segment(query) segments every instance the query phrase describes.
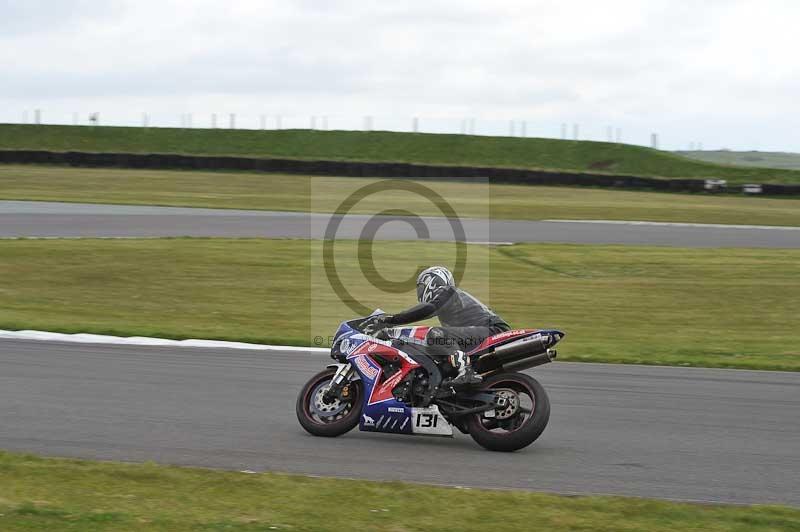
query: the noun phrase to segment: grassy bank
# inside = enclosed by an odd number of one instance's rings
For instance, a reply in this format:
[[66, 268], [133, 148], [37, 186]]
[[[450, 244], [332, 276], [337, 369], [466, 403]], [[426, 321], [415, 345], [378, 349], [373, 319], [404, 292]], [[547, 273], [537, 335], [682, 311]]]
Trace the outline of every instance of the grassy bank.
[[61, 151], [204, 154], [362, 161], [403, 162], [544, 169], [604, 173], [615, 173], [673, 178], [726, 178], [732, 183], [753, 182], [800, 183], [800, 171], [725, 166], [689, 159], [670, 153], [637, 146], [602, 142], [556, 140], [552, 139], [408, 133], [293, 130], [266, 131], [244, 130], [115, 127], [42, 126], [29, 125], [0, 125], [0, 149], [33, 149]]
[[109, 463], [35, 457], [0, 451], [0, 529], [7, 531], [52, 530], [70, 531], [181, 530], [363, 530], [368, 531], [499, 530], [598, 531], [641, 531], [654, 532], [680, 530], [750, 532], [800, 529], [800, 510], [778, 506], [743, 506], [702, 505], [617, 497], [568, 497], [525, 492], [469, 490], [420, 486], [395, 482], [387, 483], [302, 477], [269, 473], [249, 474], [164, 466]]
[[[569, 333], [559, 352], [563, 360], [771, 369], [800, 370], [800, 332], [795, 325], [800, 297], [800, 250], [690, 249], [550, 244], [491, 247], [469, 245], [467, 271], [462, 286], [487, 302], [514, 326], [558, 327]], [[328, 287], [317, 242], [286, 240], [162, 239], [154, 240], [21, 240], [0, 242], [0, 328], [176, 337], [194, 337], [312, 345], [314, 337], [331, 335], [339, 321], [354, 315]], [[453, 263], [453, 245], [440, 243], [376, 242], [373, 252], [377, 269], [384, 278], [396, 280], [412, 277], [418, 264]], [[386, 294], [365, 282], [356, 260], [356, 242], [347, 241], [336, 244], [336, 263], [343, 282], [365, 305], [396, 311], [414, 303], [413, 293]]]
[[[88, 202], [303, 211], [332, 211], [353, 191], [376, 180], [355, 178], [294, 176], [263, 174], [72, 168], [0, 165], [0, 199]], [[512, 219], [601, 219], [775, 225], [800, 225], [800, 200], [657, 193], [552, 187], [537, 187], [438, 182], [424, 182], [449, 201], [460, 216]], [[388, 204], [410, 205], [416, 214], [441, 215], [434, 206], [415, 197], [403, 198], [402, 193], [389, 192], [365, 199], [353, 212], [375, 213]]]
[[678, 151], [677, 153], [682, 156], [715, 164], [733, 165], [753, 167], [800, 170], [800, 154], [796, 153], [778, 152], [744, 151], [716, 150], [703, 150], [701, 151]]

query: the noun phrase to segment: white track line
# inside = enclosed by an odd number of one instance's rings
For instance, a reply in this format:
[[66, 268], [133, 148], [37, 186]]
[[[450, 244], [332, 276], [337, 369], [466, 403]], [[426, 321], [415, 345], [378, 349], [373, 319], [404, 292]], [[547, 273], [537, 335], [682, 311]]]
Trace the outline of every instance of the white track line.
[[[0, 236], [0, 240], [155, 240], [178, 239], [192, 239], [196, 240], [212, 238], [219, 238], [243, 240], [286, 240], [292, 238], [278, 237], [239, 237], [235, 236], [221, 237], [176, 236]], [[469, 245], [496, 246], [506, 246], [515, 245], [515, 242], [505, 241], [464, 241], [463, 243]], [[321, 239], [311, 239], [318, 242]]]
[[613, 220], [590, 220], [556, 219], [546, 219], [542, 222], [550, 222], [573, 223], [596, 224], [635, 225], [675, 227], [711, 228], [734, 229], [782, 230], [793, 231], [800, 231], [800, 227], [790, 226], [749, 225], [723, 224], [713, 224], [693, 223], [671, 222], [635, 221]]
[[183, 340], [175, 340], [146, 337], [124, 337], [89, 334], [69, 334], [30, 330], [12, 331], [0, 330], [0, 339], [14, 339], [96, 344], [132, 345], [137, 346], [158, 346], [231, 349], [243, 349], [269, 351], [297, 351], [329, 354], [329, 349], [316, 347], [306, 347], [271, 345], [235, 342], [193, 339]]
[[[127, 345], [140, 346], [167, 346], [194, 348], [240, 349], [268, 351], [296, 351], [327, 355], [331, 351], [327, 348], [272, 345], [222, 341], [192, 339], [184, 340], [176, 340], [148, 337], [123, 337], [82, 333], [70, 334], [31, 330], [10, 331], [6, 330], [0, 330], [0, 339], [10, 339], [95, 344]], [[566, 361], [559, 361], [558, 364], [565, 364], [587, 366], [613, 366], [617, 367], [626, 366], [638, 368], [662, 368], [674, 370], [709, 370], [725, 372], [764, 372], [786, 374], [792, 372], [773, 370], [756, 370], [732, 368], [705, 368], [699, 367], [613, 363]]]

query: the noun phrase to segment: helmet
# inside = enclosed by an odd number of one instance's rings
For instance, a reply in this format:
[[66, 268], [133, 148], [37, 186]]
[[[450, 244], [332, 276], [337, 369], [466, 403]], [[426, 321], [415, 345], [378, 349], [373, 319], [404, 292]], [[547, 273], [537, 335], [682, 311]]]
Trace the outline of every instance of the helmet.
[[417, 298], [420, 303], [429, 302], [435, 298], [440, 292], [448, 287], [455, 286], [453, 275], [448, 269], [442, 266], [432, 266], [422, 271], [417, 278]]

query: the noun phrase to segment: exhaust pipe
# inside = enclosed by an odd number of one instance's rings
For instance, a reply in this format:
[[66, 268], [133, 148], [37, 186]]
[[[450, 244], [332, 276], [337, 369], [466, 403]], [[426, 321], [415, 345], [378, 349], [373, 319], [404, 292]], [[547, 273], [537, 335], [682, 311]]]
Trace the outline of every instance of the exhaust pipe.
[[499, 363], [507, 362], [534, 354], [545, 352], [552, 343], [551, 335], [544, 334], [540, 334], [525, 338], [497, 347], [493, 352], [487, 355], [492, 357]]
[[516, 371], [520, 371], [552, 362], [556, 357], [558, 353], [554, 350], [548, 350], [546, 352], [529, 358], [505, 364], [498, 368], [502, 371], [507, 371], [511, 372]]
[[557, 357], [557, 353], [555, 349], [547, 349], [545, 352], [531, 357], [520, 360], [506, 362], [506, 363], [481, 374], [486, 377], [503, 372], [508, 372], [521, 371], [552, 362]]

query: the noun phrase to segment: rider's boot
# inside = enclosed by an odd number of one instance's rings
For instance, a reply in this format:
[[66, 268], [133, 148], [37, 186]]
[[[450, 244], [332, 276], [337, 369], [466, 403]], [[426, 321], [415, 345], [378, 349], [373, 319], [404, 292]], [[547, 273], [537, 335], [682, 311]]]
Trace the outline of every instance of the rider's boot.
[[449, 361], [453, 368], [457, 370], [457, 375], [447, 383], [449, 386], [456, 387], [478, 384], [482, 382], [482, 377], [474, 372], [469, 359], [463, 351], [459, 350], [449, 356]]

